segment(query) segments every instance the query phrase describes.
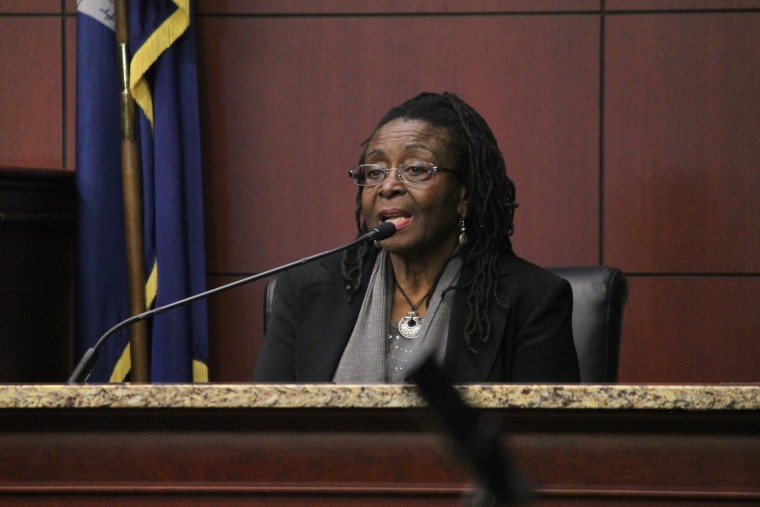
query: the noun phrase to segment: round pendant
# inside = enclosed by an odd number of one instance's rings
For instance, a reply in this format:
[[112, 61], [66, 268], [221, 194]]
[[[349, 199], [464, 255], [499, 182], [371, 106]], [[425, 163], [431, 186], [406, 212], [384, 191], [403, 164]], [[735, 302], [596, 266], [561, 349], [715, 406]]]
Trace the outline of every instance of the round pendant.
[[399, 333], [407, 339], [413, 339], [417, 337], [421, 328], [422, 318], [420, 318], [416, 312], [409, 312], [407, 315], [401, 318], [398, 324]]

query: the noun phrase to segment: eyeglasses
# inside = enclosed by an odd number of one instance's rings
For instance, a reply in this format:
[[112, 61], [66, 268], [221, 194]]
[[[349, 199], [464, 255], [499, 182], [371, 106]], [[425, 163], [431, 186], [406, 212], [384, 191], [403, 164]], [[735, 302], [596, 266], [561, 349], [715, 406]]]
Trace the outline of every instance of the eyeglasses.
[[430, 163], [424, 162], [412, 162], [401, 164], [395, 168], [386, 168], [379, 164], [366, 164], [360, 165], [349, 171], [349, 175], [354, 183], [359, 186], [368, 187], [380, 185], [387, 177], [389, 172], [395, 170], [399, 180], [410, 184], [425, 183], [431, 181], [437, 172], [450, 172], [454, 173], [459, 172], [454, 170], [445, 168], [437, 167]]

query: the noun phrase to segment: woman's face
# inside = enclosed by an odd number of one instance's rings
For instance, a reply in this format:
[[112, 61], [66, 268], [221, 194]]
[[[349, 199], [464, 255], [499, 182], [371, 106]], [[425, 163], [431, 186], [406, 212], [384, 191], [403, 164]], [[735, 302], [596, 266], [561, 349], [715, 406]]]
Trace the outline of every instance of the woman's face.
[[[363, 188], [361, 199], [363, 216], [370, 229], [382, 221], [393, 221], [397, 226], [397, 234], [382, 242], [383, 247], [391, 253], [401, 256], [420, 256], [424, 260], [431, 256], [450, 255], [457, 244], [459, 217], [466, 212], [465, 188], [457, 182], [456, 175], [449, 172], [439, 172], [428, 182], [411, 184], [399, 179], [396, 171], [390, 171], [381, 185]], [[446, 131], [421, 120], [396, 119], [386, 124], [377, 131], [368, 144], [365, 159], [366, 164], [380, 164], [387, 168], [394, 168], [403, 163], [414, 162], [428, 162], [440, 167], [456, 170], [464, 170], [456, 165], [456, 157], [448, 147]]]

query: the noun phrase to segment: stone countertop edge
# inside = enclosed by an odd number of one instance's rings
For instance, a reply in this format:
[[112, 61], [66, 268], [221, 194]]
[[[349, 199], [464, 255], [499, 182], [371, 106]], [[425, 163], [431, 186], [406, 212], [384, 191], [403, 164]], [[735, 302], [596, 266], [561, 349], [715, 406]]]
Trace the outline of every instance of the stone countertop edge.
[[[0, 385], [0, 410], [23, 409], [161, 408], [276, 409], [303, 408], [393, 409], [422, 407], [426, 404], [414, 385], [259, 384], [209, 384], [154, 384], [140, 385], [118, 384], [68, 385], [46, 384]], [[456, 386], [464, 401], [475, 408], [491, 409], [655, 410], [730, 411], [760, 411], [760, 384], [674, 385], [576, 384], [572, 385], [514, 384], [476, 384]]]

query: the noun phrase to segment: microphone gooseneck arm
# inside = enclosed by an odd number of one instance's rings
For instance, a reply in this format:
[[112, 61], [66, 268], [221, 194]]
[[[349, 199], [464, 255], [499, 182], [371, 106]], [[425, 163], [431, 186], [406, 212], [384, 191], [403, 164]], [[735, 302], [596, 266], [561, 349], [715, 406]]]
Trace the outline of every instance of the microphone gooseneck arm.
[[77, 384], [87, 380], [97, 357], [97, 352], [106, 340], [115, 333], [125, 327], [149, 317], [196, 301], [227, 290], [256, 281], [287, 270], [350, 248], [365, 241], [382, 240], [392, 236], [396, 231], [395, 225], [390, 222], [384, 222], [379, 224], [369, 232], [342, 246], [301, 259], [230, 283], [135, 315], [120, 322], [108, 330], [98, 339], [94, 345], [87, 350], [68, 379], [68, 384]]

